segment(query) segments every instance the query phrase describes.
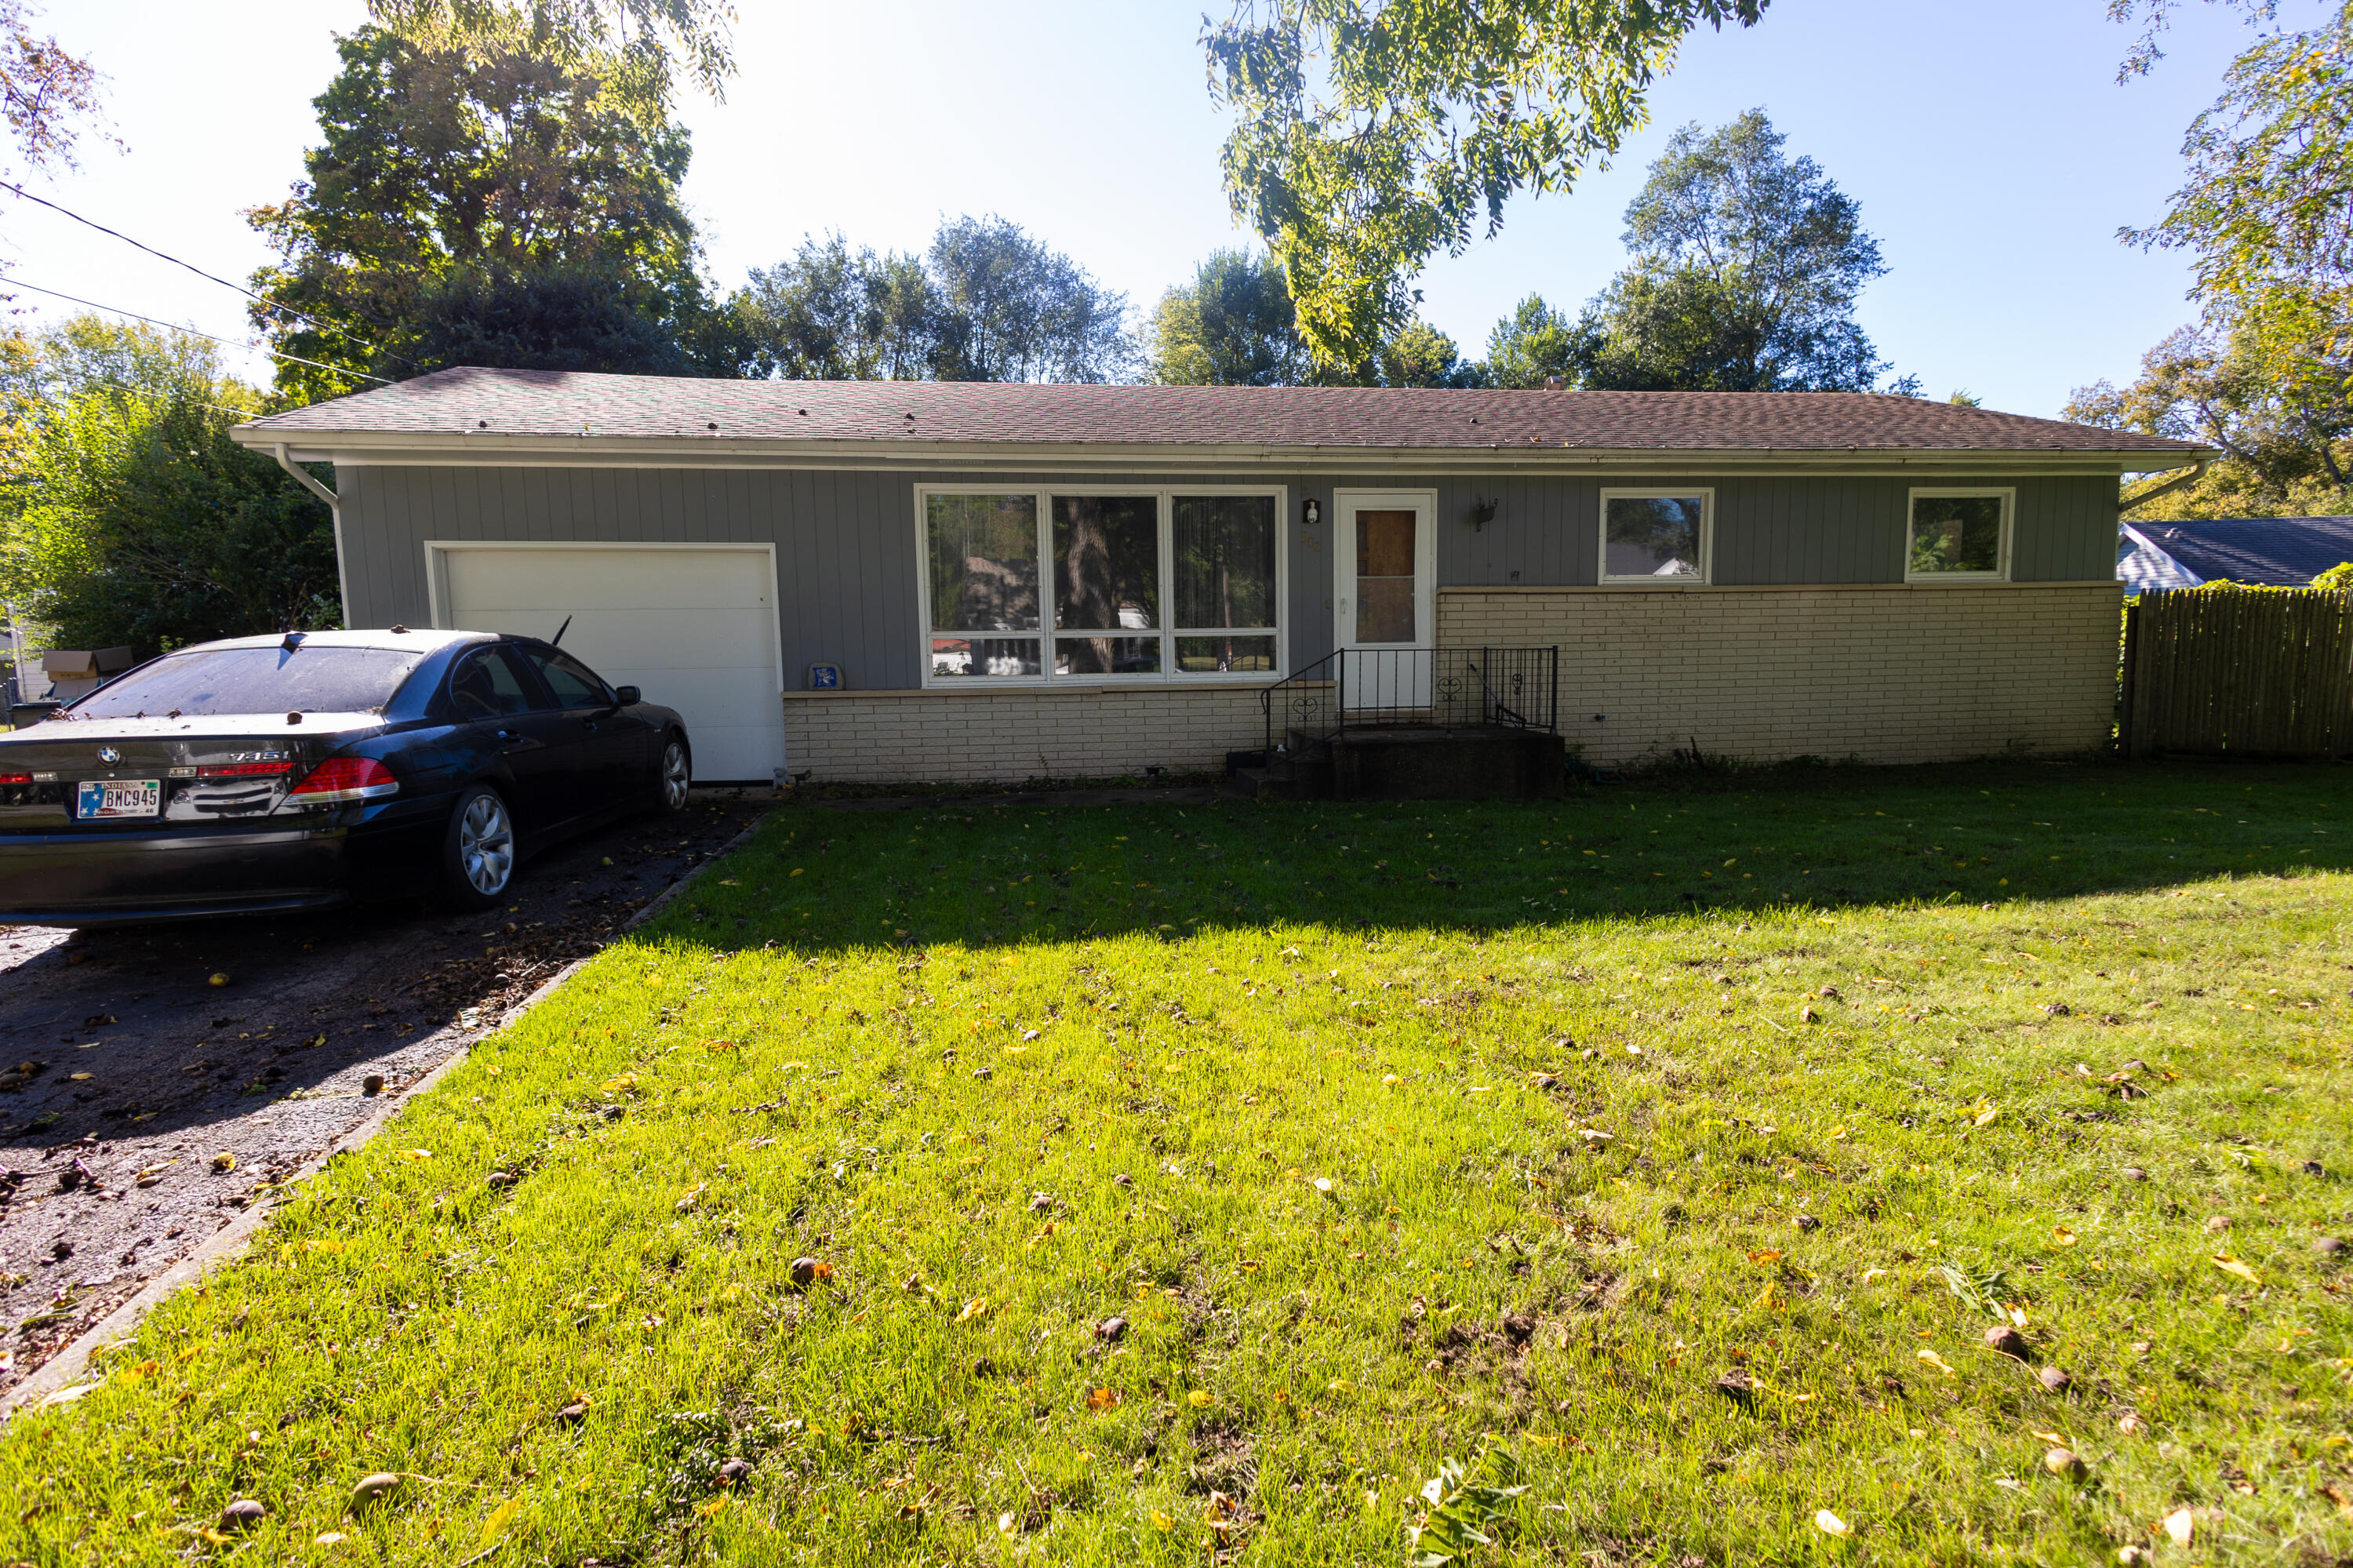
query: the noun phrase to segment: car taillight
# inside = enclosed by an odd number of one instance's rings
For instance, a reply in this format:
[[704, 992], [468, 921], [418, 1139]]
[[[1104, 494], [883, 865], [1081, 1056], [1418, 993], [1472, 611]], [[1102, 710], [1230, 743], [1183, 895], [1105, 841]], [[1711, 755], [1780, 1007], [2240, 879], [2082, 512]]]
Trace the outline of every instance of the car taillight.
[[280, 760], [207, 766], [199, 768], [199, 777], [206, 779], [218, 779], [278, 776], [290, 772], [294, 765], [291, 761]]
[[33, 782], [32, 775], [28, 772], [9, 771], [0, 773], [0, 786], [10, 785], [25, 785]]
[[285, 803], [289, 806], [307, 806], [381, 798], [396, 792], [399, 787], [396, 778], [381, 761], [366, 757], [339, 757], [326, 759], [291, 788]]

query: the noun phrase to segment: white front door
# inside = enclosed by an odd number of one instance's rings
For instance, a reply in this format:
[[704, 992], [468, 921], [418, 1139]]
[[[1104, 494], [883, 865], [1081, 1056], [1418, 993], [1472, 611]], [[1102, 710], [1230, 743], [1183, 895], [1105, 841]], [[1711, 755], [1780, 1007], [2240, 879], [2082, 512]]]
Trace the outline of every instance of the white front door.
[[638, 684], [646, 701], [676, 708], [686, 722], [696, 781], [767, 782], [786, 762], [774, 553], [769, 546], [613, 546], [520, 543], [481, 546], [436, 541], [427, 546], [437, 615], [441, 627], [553, 638], [569, 619], [562, 644], [612, 684]]
[[1342, 651], [1344, 701], [1349, 711], [1374, 709], [1417, 714], [1430, 709], [1436, 566], [1436, 495], [1434, 492], [1343, 491], [1334, 493], [1335, 528], [1334, 543], [1335, 646]]

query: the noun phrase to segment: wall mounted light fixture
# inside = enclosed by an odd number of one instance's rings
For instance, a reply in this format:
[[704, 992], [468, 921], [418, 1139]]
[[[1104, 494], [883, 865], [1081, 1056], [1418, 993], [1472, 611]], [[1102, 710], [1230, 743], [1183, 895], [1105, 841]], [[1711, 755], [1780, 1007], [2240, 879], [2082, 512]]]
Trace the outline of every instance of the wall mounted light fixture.
[[1482, 531], [1485, 524], [1495, 517], [1500, 506], [1500, 500], [1482, 500], [1474, 498], [1469, 511], [1468, 520], [1474, 528]]
[[1320, 524], [1322, 518], [1322, 510], [1319, 497], [1310, 496], [1305, 499], [1303, 508], [1303, 525], [1314, 526]]

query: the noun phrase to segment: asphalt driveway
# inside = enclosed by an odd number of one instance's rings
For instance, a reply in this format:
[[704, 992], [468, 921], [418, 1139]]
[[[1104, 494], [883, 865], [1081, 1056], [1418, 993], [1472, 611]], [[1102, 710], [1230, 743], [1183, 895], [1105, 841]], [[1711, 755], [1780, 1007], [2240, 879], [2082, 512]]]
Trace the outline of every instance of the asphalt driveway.
[[566, 964], [603, 945], [632, 914], [726, 843], [774, 802], [767, 790], [700, 790], [681, 818], [627, 821], [529, 863], [505, 909], [467, 917], [423, 914], [412, 904], [271, 920], [226, 920], [78, 935], [44, 927], [0, 927], [0, 1392], [30, 1375], [49, 1355], [364, 1119], [385, 1096], [399, 1096]]

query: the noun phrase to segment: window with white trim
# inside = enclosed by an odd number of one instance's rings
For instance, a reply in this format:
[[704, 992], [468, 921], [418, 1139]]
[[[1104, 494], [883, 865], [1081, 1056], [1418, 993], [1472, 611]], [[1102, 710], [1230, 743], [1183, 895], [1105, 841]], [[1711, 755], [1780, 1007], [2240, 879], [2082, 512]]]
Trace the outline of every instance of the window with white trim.
[[917, 487], [923, 562], [925, 684], [954, 685], [972, 682], [1145, 682], [1173, 679], [1264, 678], [1280, 673], [1283, 491], [1139, 490], [1084, 484], [1048, 489]]
[[1704, 584], [1710, 580], [1714, 490], [1707, 488], [1674, 489], [1606, 489], [1601, 492], [1601, 553], [1598, 579], [1603, 583], [1646, 584]]
[[1910, 491], [1905, 572], [1907, 580], [2004, 580], [2009, 577], [2014, 491], [2005, 488], [1933, 488]]

